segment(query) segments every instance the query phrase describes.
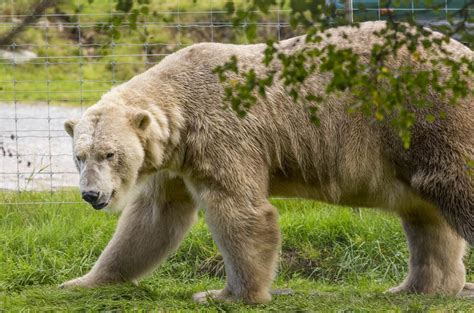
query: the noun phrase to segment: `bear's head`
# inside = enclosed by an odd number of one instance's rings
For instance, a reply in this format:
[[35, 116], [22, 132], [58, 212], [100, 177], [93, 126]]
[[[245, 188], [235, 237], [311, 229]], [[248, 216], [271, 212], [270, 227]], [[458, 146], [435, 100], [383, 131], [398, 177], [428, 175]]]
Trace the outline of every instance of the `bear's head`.
[[[65, 122], [65, 130], [73, 138], [73, 155], [76, 166], [80, 174], [80, 191], [83, 199], [88, 202], [97, 210], [105, 208], [117, 211], [122, 210], [132, 197], [134, 188], [141, 176], [152, 167], [158, 167], [163, 158], [160, 136], [156, 132], [156, 122], [152, 115], [147, 111], [124, 106], [102, 105], [95, 105], [88, 109], [80, 120], [72, 119]], [[149, 148], [151, 138], [153, 142], [153, 149]]]

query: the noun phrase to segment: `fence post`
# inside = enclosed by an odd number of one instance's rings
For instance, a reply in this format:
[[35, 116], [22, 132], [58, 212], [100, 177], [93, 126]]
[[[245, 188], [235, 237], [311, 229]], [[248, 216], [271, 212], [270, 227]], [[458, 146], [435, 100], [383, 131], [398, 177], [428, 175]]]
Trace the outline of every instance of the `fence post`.
[[347, 21], [348, 22], [352, 24], [353, 22], [353, 4], [352, 0], [344, 0], [344, 3], [345, 17]]

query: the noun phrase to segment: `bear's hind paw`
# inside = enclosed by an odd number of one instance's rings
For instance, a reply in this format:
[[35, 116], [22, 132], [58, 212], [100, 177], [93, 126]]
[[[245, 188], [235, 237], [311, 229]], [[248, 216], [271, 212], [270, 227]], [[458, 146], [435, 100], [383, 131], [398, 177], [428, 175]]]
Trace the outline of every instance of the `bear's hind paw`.
[[463, 290], [460, 291], [459, 296], [465, 298], [474, 298], [474, 283], [472, 283], [466, 282], [464, 287]]

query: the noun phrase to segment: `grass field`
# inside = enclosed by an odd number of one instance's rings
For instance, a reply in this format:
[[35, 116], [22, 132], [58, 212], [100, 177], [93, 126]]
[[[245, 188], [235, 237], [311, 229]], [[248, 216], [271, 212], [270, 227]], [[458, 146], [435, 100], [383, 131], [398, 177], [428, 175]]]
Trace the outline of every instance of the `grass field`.
[[[138, 287], [130, 285], [111, 286], [88, 290], [62, 290], [57, 287], [61, 282], [86, 273], [95, 261], [112, 234], [117, 220], [117, 216], [95, 211], [83, 204], [59, 204], [5, 205], [0, 207], [0, 311], [41, 310], [53, 311], [62, 310], [130, 310], [134, 309], [176, 311], [190, 310], [217, 311], [263, 310], [282, 311], [377, 311], [390, 310], [401, 311], [456, 310], [468, 312], [474, 309], [473, 300], [434, 296], [413, 296], [384, 294], [385, 290], [401, 281], [406, 273], [407, 248], [399, 222], [395, 217], [363, 208], [359, 213], [348, 208], [334, 207], [315, 202], [292, 200], [273, 200], [279, 209], [283, 240], [279, 273], [274, 288], [292, 288], [294, 295], [276, 296], [270, 304], [257, 306], [216, 303], [200, 306], [191, 301], [191, 294], [203, 290], [221, 288], [224, 282], [223, 261], [201, 217], [176, 254], [150, 276], [141, 281]], [[74, 191], [51, 196], [38, 193], [17, 195], [1, 192], [1, 202], [40, 202], [46, 199], [56, 201], [65, 199], [79, 201]], [[473, 281], [474, 257], [472, 253], [466, 257], [469, 279]]]

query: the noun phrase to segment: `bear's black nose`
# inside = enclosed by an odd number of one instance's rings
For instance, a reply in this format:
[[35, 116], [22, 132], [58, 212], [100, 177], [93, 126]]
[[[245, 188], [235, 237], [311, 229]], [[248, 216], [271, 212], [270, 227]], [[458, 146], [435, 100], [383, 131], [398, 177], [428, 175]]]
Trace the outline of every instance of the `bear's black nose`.
[[83, 199], [91, 204], [95, 204], [98, 200], [100, 195], [100, 193], [95, 191], [86, 191], [82, 192], [82, 197]]

